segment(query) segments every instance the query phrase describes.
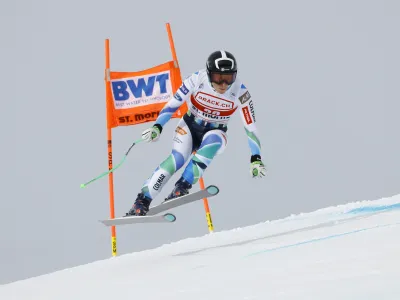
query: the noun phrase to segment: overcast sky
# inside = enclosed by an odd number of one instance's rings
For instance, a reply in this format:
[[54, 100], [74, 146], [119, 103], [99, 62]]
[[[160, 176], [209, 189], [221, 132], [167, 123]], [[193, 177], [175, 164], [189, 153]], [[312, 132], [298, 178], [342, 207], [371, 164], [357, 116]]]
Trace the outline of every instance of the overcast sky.
[[[379, 0], [305, 1], [200, 1], [67, 1], [4, 1], [0, 4], [2, 113], [1, 124], [1, 154], [2, 158], [0, 216], [0, 284], [111, 257], [110, 230], [97, 221], [109, 217], [108, 178], [94, 183], [86, 189], [80, 189], [79, 185], [107, 170], [107, 147], [105, 122], [104, 39], [111, 38], [111, 69], [117, 71], [138, 71], [170, 60], [171, 56], [165, 24], [170, 22], [183, 77], [204, 67], [207, 56], [215, 50], [224, 49], [233, 53], [238, 61], [239, 74], [254, 99], [263, 159], [268, 169], [267, 178], [256, 180], [249, 177], [250, 151], [239, 115], [235, 115], [228, 129], [229, 143], [223, 156], [216, 158], [205, 174], [205, 183], [220, 186], [221, 193], [209, 201], [216, 231], [227, 230], [347, 202], [380, 198], [400, 193], [400, 145], [398, 132], [400, 64], [399, 53], [400, 2]], [[208, 232], [202, 202], [174, 210], [179, 220], [174, 224], [129, 226], [117, 228], [118, 253], [122, 254], [154, 247], [188, 237], [204, 235]], [[165, 127], [160, 141], [155, 144], [142, 144], [135, 147], [124, 165], [115, 174], [116, 215], [124, 215], [131, 206], [143, 182], [170, 152], [172, 132], [178, 120], [174, 119]], [[149, 124], [113, 129], [114, 162], [118, 163], [129, 146]], [[166, 185], [158, 201], [169, 193], [179, 174]]]

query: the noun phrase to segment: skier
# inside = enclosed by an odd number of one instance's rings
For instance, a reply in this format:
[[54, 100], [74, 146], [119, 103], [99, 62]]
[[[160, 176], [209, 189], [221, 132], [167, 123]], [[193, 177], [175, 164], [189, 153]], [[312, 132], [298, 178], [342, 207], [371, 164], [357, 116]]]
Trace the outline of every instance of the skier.
[[142, 132], [142, 139], [147, 142], [152, 142], [158, 140], [165, 124], [169, 121], [171, 117], [184, 102], [188, 102], [188, 111], [179, 121], [175, 130], [171, 154], [155, 169], [153, 173], [144, 183], [133, 206], [125, 216], [138, 215], [142, 216], [147, 214], [151, 201], [157, 196], [173, 174], [179, 170], [188, 160], [192, 156], [182, 175], [176, 183], [174, 188], [165, 201], [187, 194], [192, 187], [201, 177], [215, 156], [223, 152], [227, 144], [227, 124], [235, 111], [239, 109], [247, 136], [251, 154], [250, 163], [251, 177], [263, 177], [266, 173], [266, 169], [261, 159], [260, 152], [261, 148], [255, 123], [255, 115], [254, 104], [249, 92], [237, 76], [237, 63], [235, 58], [229, 51], [214, 51], [207, 59], [206, 68], [194, 73], [184, 80], [172, 99], [168, 101], [161, 111], [153, 126]]

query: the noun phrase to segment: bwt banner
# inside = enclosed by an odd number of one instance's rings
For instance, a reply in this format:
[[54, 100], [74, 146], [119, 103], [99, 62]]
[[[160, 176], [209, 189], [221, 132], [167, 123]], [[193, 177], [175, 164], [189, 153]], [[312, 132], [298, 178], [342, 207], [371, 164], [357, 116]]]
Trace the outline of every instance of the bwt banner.
[[116, 109], [124, 109], [136, 106], [140, 106], [158, 103], [168, 101], [173, 97], [173, 93], [170, 78], [170, 72], [168, 71], [156, 74], [139, 76], [123, 79], [111, 80], [114, 103]]
[[[174, 67], [174, 63], [172, 61], [149, 69], [137, 72], [109, 72], [107, 88], [107, 114], [109, 121], [110, 127], [124, 126], [154, 121], [166, 103], [170, 100], [181, 83], [181, 80], [179, 68]], [[187, 107], [185, 103], [172, 117], [179, 118], [186, 112]]]

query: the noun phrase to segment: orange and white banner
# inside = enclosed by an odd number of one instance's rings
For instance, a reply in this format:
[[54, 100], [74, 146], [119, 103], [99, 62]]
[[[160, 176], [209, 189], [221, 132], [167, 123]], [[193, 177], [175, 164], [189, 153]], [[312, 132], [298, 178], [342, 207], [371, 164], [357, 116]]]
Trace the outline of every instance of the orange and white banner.
[[[111, 128], [119, 126], [126, 126], [153, 121], [155, 121], [163, 107], [172, 97], [182, 82], [179, 68], [175, 67], [173, 61], [172, 61], [138, 72], [115, 72], [106, 70], [106, 81], [107, 109], [108, 127]], [[179, 118], [187, 111], [187, 105], [183, 104], [175, 113], [171, 118]]]

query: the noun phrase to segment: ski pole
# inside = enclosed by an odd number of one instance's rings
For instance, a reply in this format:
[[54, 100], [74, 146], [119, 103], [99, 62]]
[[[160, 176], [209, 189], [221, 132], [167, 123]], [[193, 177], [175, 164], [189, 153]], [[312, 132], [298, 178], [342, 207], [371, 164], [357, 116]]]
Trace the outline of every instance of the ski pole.
[[86, 187], [89, 184], [107, 175], [112, 172], [113, 172], [123, 164], [130, 151], [133, 147], [135, 145], [143, 141], [143, 139], [139, 139], [135, 141], [134, 141], [132, 145], [129, 148], [120, 162], [120, 163], [113, 168], [107, 171], [85, 183], [83, 183], [79, 186], [82, 188]]

